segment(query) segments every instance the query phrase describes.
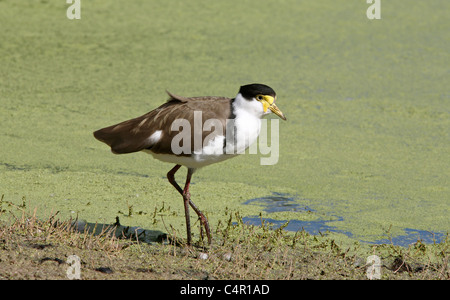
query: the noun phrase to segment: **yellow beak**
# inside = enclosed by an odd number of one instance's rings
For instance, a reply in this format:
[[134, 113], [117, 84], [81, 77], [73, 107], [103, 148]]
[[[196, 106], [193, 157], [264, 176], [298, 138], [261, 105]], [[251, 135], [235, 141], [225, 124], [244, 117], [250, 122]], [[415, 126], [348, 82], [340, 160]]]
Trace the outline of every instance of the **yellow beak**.
[[284, 120], [286, 120], [286, 118], [280, 109], [276, 106], [275, 102], [275, 98], [270, 96], [265, 95], [261, 101], [263, 105], [264, 111], [266, 113], [268, 108], [270, 110], [279, 117]]

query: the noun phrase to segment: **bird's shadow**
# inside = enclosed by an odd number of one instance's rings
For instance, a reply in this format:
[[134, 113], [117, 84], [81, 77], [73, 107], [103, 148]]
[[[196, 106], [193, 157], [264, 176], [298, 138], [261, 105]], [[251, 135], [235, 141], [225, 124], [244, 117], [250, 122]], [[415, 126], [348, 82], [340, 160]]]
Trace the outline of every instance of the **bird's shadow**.
[[144, 229], [140, 227], [134, 227], [121, 225], [117, 216], [116, 218], [116, 222], [112, 224], [94, 223], [87, 222], [83, 220], [77, 220], [72, 223], [72, 228], [76, 231], [82, 233], [88, 233], [97, 236], [101, 235], [114, 237], [122, 239], [136, 240], [137, 241], [150, 244], [155, 243], [159, 243], [170, 242], [171, 240], [167, 234], [163, 232], [158, 230], [154, 230]]

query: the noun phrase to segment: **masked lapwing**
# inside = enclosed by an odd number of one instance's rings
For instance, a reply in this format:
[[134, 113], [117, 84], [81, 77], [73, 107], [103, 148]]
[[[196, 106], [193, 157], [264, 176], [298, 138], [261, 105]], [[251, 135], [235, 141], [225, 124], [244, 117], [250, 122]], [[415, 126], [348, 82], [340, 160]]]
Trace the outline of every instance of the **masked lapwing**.
[[[192, 200], [189, 190], [192, 175], [199, 168], [231, 158], [244, 151], [256, 140], [260, 132], [262, 117], [272, 112], [282, 119], [286, 120], [284, 115], [275, 104], [276, 94], [274, 90], [267, 85], [259, 84], [250, 84], [242, 86], [235, 98], [209, 96], [199, 97], [182, 97], [169, 93], [169, 100], [157, 108], [139, 117], [95, 131], [95, 138], [107, 144], [115, 154], [122, 154], [143, 151], [148, 153], [158, 160], [171, 163], [176, 165], [167, 173], [168, 180], [183, 197], [187, 234], [187, 245], [191, 244], [191, 236], [189, 210], [189, 205], [196, 212], [201, 223], [201, 235], [204, 227], [209, 243], [211, 243], [211, 234], [207, 218], [196, 206]], [[187, 176], [183, 190], [175, 180], [175, 174], [181, 166], [187, 166]]]

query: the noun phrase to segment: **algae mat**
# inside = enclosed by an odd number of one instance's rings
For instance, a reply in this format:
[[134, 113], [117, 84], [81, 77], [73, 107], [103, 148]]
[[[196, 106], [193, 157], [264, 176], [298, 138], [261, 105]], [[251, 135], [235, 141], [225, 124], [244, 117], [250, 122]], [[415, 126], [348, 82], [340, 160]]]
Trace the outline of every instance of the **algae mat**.
[[[280, 155], [276, 166], [260, 166], [260, 155], [245, 155], [204, 169], [195, 174], [191, 193], [196, 204], [210, 217], [212, 226], [228, 218], [227, 213], [237, 211], [244, 217], [260, 217], [275, 220], [317, 221], [343, 237], [372, 242], [409, 233], [432, 232], [442, 236], [449, 230], [450, 126], [449, 58], [450, 48], [449, 2], [444, 0], [418, 1], [381, 1], [381, 20], [368, 20], [365, 13], [369, 5], [364, 0], [280, 1], [127, 1], [81, 1], [81, 20], [69, 20], [66, 15], [69, 5], [62, 1], [0, 1], [0, 188], [4, 209], [8, 202], [35, 208], [43, 215], [57, 212], [64, 218], [77, 216], [90, 222], [112, 223], [118, 215], [123, 224], [167, 231], [172, 229], [184, 236], [182, 201], [164, 177], [171, 165], [161, 163], [144, 154], [116, 156], [91, 136], [93, 130], [145, 113], [166, 100], [165, 89], [181, 95], [213, 95], [234, 96], [240, 85], [255, 82], [268, 84], [277, 91], [279, 107], [284, 111], [289, 121], [279, 123]], [[268, 201], [250, 201], [281, 194], [294, 204], [289, 209], [270, 211]]]

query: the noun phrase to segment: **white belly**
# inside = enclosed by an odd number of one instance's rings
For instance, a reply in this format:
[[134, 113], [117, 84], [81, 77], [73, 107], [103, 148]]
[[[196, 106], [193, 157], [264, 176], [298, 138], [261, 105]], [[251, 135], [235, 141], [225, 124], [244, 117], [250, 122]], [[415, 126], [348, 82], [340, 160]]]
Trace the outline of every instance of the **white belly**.
[[218, 155], [204, 154], [193, 154], [190, 156], [181, 156], [165, 154], [157, 154], [150, 151], [144, 151], [151, 154], [154, 158], [159, 160], [165, 162], [182, 165], [191, 168], [200, 168], [208, 165], [226, 160], [235, 156], [231, 154]]

